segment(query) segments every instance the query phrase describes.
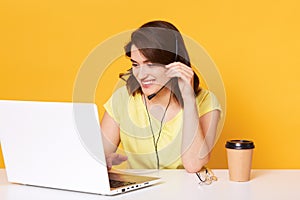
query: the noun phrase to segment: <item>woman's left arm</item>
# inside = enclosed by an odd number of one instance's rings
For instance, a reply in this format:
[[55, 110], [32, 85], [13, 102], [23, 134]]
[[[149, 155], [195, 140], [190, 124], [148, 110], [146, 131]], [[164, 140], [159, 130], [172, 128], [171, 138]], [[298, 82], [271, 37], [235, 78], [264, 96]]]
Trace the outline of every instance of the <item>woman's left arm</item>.
[[198, 110], [194, 93], [193, 86], [193, 76], [194, 74], [193, 69], [179, 62], [175, 62], [170, 64], [166, 66], [168, 70], [166, 74], [169, 78], [177, 77], [179, 86], [183, 100], [184, 105], [183, 116], [183, 127], [181, 153], [181, 157], [183, 164], [185, 168], [188, 172], [198, 172], [209, 160], [211, 150], [215, 142], [215, 138], [220, 115], [220, 111], [216, 110], [210, 111], [199, 118]]
[[185, 168], [188, 172], [198, 172], [208, 162], [210, 157], [210, 153], [215, 143], [215, 138], [217, 130], [217, 127], [220, 115], [220, 111], [216, 110], [211, 111], [205, 114], [199, 118], [196, 103], [191, 100], [183, 102], [185, 103], [183, 114], [183, 126], [182, 145], [181, 150], [182, 156], [181, 156], [183, 164]]

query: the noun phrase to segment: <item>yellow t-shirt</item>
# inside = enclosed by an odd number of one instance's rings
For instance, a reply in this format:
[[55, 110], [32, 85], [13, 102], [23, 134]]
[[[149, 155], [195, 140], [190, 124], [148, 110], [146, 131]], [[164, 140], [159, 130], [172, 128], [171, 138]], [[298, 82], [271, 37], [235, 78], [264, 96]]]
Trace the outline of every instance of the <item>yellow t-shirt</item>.
[[[128, 92], [125, 86], [123, 86], [116, 91], [104, 105], [107, 112], [119, 125], [120, 129], [120, 137], [122, 148], [128, 157], [128, 168], [143, 169], [155, 169], [157, 164], [153, 138], [147, 113], [141, 94], [138, 94], [134, 96], [128, 94]], [[158, 151], [160, 168], [169, 169], [173, 169], [184, 168], [181, 159], [181, 142], [183, 117], [183, 110], [181, 109], [173, 119], [163, 123], [158, 145]], [[202, 89], [198, 96], [196, 98], [199, 116], [201, 116], [213, 110], [221, 110], [220, 104], [214, 94], [208, 90]], [[158, 135], [161, 124], [161, 122], [149, 113], [151, 120], [152, 127], [155, 138], [157, 140]]]

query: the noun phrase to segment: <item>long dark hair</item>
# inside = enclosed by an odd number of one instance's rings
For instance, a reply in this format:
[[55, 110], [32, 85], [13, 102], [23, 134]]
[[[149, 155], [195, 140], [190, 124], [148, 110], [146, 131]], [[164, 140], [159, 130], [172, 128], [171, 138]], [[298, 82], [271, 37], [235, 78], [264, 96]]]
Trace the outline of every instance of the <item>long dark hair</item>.
[[[191, 67], [189, 56], [187, 51], [182, 37], [178, 29], [172, 24], [168, 22], [164, 21], [152, 21], [143, 25], [138, 29], [131, 34], [131, 41], [124, 47], [126, 56], [131, 58], [131, 48], [134, 44], [139, 50], [149, 61], [153, 63], [157, 63], [165, 65], [169, 64], [173, 62], [180, 62], [190, 67]], [[136, 79], [132, 73], [132, 69], [128, 69], [127, 73], [120, 73], [120, 78], [124, 79], [124, 76], [128, 75], [129, 76], [126, 80], [127, 89], [130, 94], [134, 95], [138, 93], [142, 93], [141, 87]], [[180, 104], [183, 108], [183, 102], [177, 79], [171, 80], [172, 90], [173, 93]], [[194, 72], [194, 80], [193, 87], [195, 95], [198, 95], [201, 90], [200, 85], [199, 87], [200, 82], [198, 76]]]

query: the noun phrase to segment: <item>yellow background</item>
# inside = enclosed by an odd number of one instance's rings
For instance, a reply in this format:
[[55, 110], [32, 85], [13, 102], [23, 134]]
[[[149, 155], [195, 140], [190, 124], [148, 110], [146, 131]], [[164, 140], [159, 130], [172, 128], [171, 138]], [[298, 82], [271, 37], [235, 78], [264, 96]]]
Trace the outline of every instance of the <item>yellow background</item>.
[[[227, 168], [224, 144], [227, 139], [244, 138], [255, 140], [256, 148], [254, 153], [253, 168], [300, 168], [300, 153], [299, 149], [300, 133], [299, 123], [300, 81], [300, 31], [299, 27], [300, 17], [299, 9], [300, 3], [296, 0], [262, 0], [242, 1], [238, 0], [220, 1], [188, 0], [184, 1], [166, 0], [168, 1], [154, 0], [146, 2], [141, 1], [93, 0], [66, 1], [50, 0], [43, 1], [37, 0], [17, 1], [1, 0], [0, 15], [0, 99], [40, 100], [47, 101], [72, 101], [73, 84], [80, 66], [89, 53], [99, 44], [111, 36], [127, 30], [133, 29], [150, 20], [161, 19], [169, 21], [176, 25], [184, 34], [190, 36], [204, 47], [217, 65], [225, 85], [227, 97], [227, 114], [224, 128], [218, 142], [215, 147], [209, 165], [214, 168]], [[117, 61], [113, 63], [115, 71], [108, 71], [109, 77], [104, 80], [109, 81], [113, 84], [117, 79], [116, 75], [124, 69], [127, 61]], [[97, 92], [95, 99], [99, 107], [112, 92], [112, 87], [106, 87], [101, 95]], [[0, 167], [4, 167], [3, 159], [0, 151]]]

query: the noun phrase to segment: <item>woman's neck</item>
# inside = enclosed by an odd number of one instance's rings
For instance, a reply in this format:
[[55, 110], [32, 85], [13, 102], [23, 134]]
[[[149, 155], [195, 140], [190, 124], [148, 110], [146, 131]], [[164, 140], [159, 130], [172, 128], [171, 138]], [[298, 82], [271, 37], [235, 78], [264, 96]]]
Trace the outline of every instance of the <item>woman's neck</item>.
[[166, 111], [164, 121], [168, 121], [174, 118], [178, 113], [181, 109], [180, 105], [173, 95], [173, 93], [171, 93], [169, 89], [163, 89], [163, 90], [150, 100], [145, 96], [143, 97], [144, 99], [144, 103], [146, 103], [147, 108], [149, 112], [153, 116], [158, 120], [161, 120], [163, 115], [164, 115], [164, 111], [165, 113]]

